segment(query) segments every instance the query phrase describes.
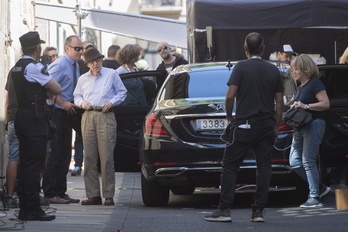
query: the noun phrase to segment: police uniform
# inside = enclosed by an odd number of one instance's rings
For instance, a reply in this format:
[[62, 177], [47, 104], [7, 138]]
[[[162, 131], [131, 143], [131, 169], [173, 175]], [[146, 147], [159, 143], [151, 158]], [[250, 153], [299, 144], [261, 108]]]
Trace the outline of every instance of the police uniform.
[[[40, 199], [40, 172], [44, 172], [46, 148], [48, 140], [48, 125], [45, 113], [46, 91], [44, 86], [52, 78], [43, 72], [43, 65], [36, 62], [34, 58], [24, 55], [13, 67], [11, 75], [16, 93], [18, 108], [15, 119], [16, 123], [15, 128], [16, 133], [19, 140], [19, 152], [20, 160], [18, 176], [18, 190], [20, 211], [19, 215], [19, 219], [24, 220], [42, 220], [46, 221], [53, 220], [56, 216], [44, 213], [41, 208]], [[21, 47], [31, 47], [45, 42], [39, 39], [38, 32], [29, 32], [20, 37]]]

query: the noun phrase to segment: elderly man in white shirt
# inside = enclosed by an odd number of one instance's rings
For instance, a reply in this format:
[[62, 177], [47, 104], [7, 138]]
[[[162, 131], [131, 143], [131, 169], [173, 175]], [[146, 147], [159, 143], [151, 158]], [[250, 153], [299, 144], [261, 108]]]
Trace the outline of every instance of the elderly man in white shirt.
[[84, 177], [87, 199], [82, 201], [82, 205], [102, 205], [102, 200], [100, 190], [99, 175], [97, 166], [99, 154], [100, 159], [102, 179], [102, 187], [103, 197], [105, 198], [104, 205], [114, 205], [115, 180], [113, 152], [116, 142], [116, 131], [117, 123], [111, 107], [118, 105], [123, 102], [127, 95], [127, 90], [124, 85], [119, 76], [115, 70], [103, 67], [102, 63], [104, 56], [96, 49], [94, 48], [87, 51], [84, 55], [86, 64], [91, 69], [79, 78], [74, 93], [74, 103], [85, 110], [82, 117], [81, 127], [85, 154], [84, 167]]

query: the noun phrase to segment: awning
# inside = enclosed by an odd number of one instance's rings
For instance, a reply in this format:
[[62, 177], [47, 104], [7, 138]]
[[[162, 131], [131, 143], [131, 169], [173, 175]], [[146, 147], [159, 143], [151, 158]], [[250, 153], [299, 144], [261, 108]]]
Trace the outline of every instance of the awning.
[[[105, 10], [80, 8], [81, 12], [87, 16], [81, 20], [81, 26], [87, 28], [110, 33], [157, 43], [161, 41], [165, 41], [172, 45], [180, 48], [187, 49], [187, 43], [186, 22], [182, 21], [158, 17], [126, 13]], [[35, 18], [58, 22], [77, 26], [78, 22], [76, 14], [76, 6], [67, 6], [56, 4], [37, 2], [35, 4]]]

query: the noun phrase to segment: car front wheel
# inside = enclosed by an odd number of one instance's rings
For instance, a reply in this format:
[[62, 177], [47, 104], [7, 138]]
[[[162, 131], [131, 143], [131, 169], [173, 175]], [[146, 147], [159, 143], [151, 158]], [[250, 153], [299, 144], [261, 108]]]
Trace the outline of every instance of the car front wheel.
[[142, 173], [141, 175], [141, 179], [142, 195], [143, 203], [147, 206], [164, 206], [168, 204], [169, 198], [169, 188], [165, 187], [161, 185], [155, 181], [149, 180], [146, 179]]

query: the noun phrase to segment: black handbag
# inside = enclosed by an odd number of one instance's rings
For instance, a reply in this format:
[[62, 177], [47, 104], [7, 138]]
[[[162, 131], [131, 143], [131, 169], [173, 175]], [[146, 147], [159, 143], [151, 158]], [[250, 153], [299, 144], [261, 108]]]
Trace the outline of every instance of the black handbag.
[[306, 110], [302, 108], [299, 108], [291, 107], [289, 110], [283, 113], [283, 118], [282, 118], [285, 124], [292, 126], [296, 129], [298, 130], [300, 129], [306, 124], [312, 120], [312, 116], [311, 113]]

